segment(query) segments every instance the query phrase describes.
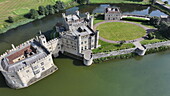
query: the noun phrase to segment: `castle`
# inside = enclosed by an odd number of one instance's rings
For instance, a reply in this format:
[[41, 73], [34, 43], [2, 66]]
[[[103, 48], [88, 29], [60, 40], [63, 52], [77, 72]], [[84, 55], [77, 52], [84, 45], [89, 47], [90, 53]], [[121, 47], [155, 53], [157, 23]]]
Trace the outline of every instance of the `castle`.
[[122, 16], [120, 9], [116, 7], [114, 8], [109, 8], [111, 7], [105, 9], [105, 13], [103, 14], [105, 14], [104, 18], [106, 19], [104, 20], [120, 20]]
[[60, 53], [65, 54], [69, 56], [75, 57], [84, 61], [82, 62], [87, 66], [91, 65], [93, 61], [92, 51], [91, 50], [96, 48], [100, 46], [98, 44], [99, 36], [99, 31], [94, 31], [93, 28], [93, 16], [92, 16], [88, 13], [85, 14], [85, 17], [80, 17], [79, 12], [80, 11], [76, 11], [76, 14], [66, 16], [64, 13], [62, 14], [63, 18], [63, 24], [60, 26], [56, 26], [56, 34], [58, 34], [58, 37], [49, 41], [47, 41], [45, 36], [41, 34], [35, 38], [32, 38], [32, 39], [25, 42], [15, 47], [12, 43], [12, 48], [11, 50], [7, 50], [4, 54], [0, 56], [0, 70], [3, 75], [5, 78], [8, 85], [12, 88], [18, 89], [21, 88], [27, 87], [32, 84], [49, 75], [56, 71], [58, 69], [56, 65], [54, 63], [52, 57], [58, 57]]

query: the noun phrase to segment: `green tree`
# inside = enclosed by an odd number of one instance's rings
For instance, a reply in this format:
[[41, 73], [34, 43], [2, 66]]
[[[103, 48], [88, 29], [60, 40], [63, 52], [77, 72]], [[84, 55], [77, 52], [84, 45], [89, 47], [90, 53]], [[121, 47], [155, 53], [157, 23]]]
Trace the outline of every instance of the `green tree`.
[[154, 5], [156, 2], [156, 0], [151, 0], [151, 4]]
[[31, 9], [30, 12], [30, 18], [33, 19], [37, 19], [39, 16], [38, 12], [34, 9]]
[[90, 0], [76, 0], [77, 3], [82, 4], [89, 4], [90, 2]]
[[8, 22], [11, 23], [15, 22], [14, 21], [13, 17], [9, 16], [8, 18]]
[[65, 5], [64, 2], [58, 1], [56, 1], [56, 4], [54, 6], [55, 9], [60, 10], [61, 10], [65, 9]]
[[49, 14], [55, 14], [55, 11], [53, 6], [51, 5], [50, 5], [47, 7], [49, 11]]
[[40, 15], [45, 15], [45, 7], [43, 6], [39, 6], [38, 10], [39, 9], [38, 11]]
[[160, 23], [161, 19], [160, 17], [155, 16], [150, 19], [150, 24], [155, 25], [153, 26], [158, 27]]
[[147, 35], [148, 37], [148, 39], [152, 39], [156, 37], [155, 36], [152, 32]]
[[168, 1], [164, 1], [164, 4], [168, 4]]
[[163, 36], [169, 39], [170, 37], [170, 30], [169, 32], [170, 28], [170, 24], [164, 21], [163, 20], [160, 24], [160, 25], [158, 29], [159, 31], [162, 35]]
[[45, 6], [45, 15], [49, 15], [49, 11]]

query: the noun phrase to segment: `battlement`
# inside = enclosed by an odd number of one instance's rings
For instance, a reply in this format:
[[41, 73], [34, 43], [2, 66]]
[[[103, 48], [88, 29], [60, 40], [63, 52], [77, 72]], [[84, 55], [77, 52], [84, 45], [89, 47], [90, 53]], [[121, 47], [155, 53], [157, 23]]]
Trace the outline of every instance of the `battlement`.
[[8, 50], [4, 53], [1, 55], [0, 56], [0, 60], [10, 53], [14, 51], [19, 50], [25, 47], [30, 45], [31, 43], [32, 42], [36, 39], [34, 38], [31, 39], [15, 47], [14, 47], [12, 43], [12, 49]]
[[[46, 57], [39, 59], [31, 64], [32, 65], [38, 65], [36, 64], [45, 60], [49, 60], [47, 59], [49, 58], [53, 55], [51, 54], [47, 55]], [[17, 70], [17, 72], [19, 72], [28, 68], [29, 67], [31, 66], [29, 65], [25, 65], [25, 66]]]

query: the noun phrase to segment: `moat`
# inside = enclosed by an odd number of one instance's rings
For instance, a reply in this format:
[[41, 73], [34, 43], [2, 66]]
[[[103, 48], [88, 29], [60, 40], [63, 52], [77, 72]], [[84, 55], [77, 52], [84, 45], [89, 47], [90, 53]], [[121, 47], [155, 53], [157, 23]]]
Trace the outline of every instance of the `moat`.
[[[29, 87], [30, 88], [23, 89], [16, 91], [7, 87], [2, 76], [0, 78], [0, 90], [1, 94], [9, 96], [12, 95], [18, 96], [23, 95], [40, 95], [45, 96], [49, 94], [55, 94], [61, 96], [68, 96], [66, 95], [75, 96], [79, 95], [84, 96], [92, 96], [96, 95], [101, 96], [105, 95], [110, 96], [116, 95], [136, 96], [136, 95], [143, 96], [151, 96], [149, 95], [158, 96], [166, 96], [170, 94], [168, 90], [169, 88], [169, 80], [170, 76], [168, 74], [170, 73], [169, 68], [170, 67], [169, 62], [169, 51], [160, 53], [153, 54], [142, 57], [138, 57], [130, 59], [124, 60], [115, 60], [99, 64], [95, 64], [89, 67], [83, 66], [81, 61], [78, 61], [67, 57], [63, 57], [54, 59], [55, 64], [59, 67], [59, 70], [50, 76], [44, 79], [36, 84]], [[1, 49], [0, 53], [3, 53], [6, 49], [10, 49], [11, 43], [13, 43], [16, 45], [21, 43], [35, 36], [39, 30], [46, 32], [54, 26], [56, 22], [60, 20], [61, 14], [57, 14], [48, 17], [20, 27], [4, 34], [0, 35], [1, 40], [0, 41], [1, 46], [0, 49]], [[149, 7], [145, 6], [140, 9], [135, 9], [141, 11], [129, 10], [123, 11], [129, 13], [133, 12], [137, 14], [147, 14]], [[89, 6], [89, 10], [83, 10], [83, 6], [80, 10], [81, 13], [88, 11], [93, 10], [97, 12], [101, 8], [97, 6]], [[152, 9], [150, 11], [152, 16], [159, 16], [163, 14], [159, 11]], [[67, 11], [68, 12], [77, 10], [77, 8], [73, 8]], [[118, 6], [122, 8], [121, 5]], [[127, 7], [124, 8], [127, 9]], [[106, 5], [101, 5], [104, 6]]]

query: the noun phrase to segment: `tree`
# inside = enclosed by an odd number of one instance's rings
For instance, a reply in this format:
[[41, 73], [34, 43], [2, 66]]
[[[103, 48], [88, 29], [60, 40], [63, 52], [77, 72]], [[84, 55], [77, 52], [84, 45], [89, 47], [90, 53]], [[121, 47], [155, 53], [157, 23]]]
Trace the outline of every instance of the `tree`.
[[82, 4], [84, 4], [88, 2], [88, 0], [77, 0], [77, 3]]
[[43, 6], [39, 6], [38, 10], [39, 9], [38, 11], [40, 15], [45, 15], [45, 7]]
[[90, 0], [86, 0], [86, 4], [89, 4], [90, 2]]
[[52, 5], [48, 5], [45, 7], [49, 10], [49, 14], [55, 14], [55, 11], [53, 6]]
[[155, 25], [153, 26], [158, 27], [160, 23], [161, 19], [160, 17], [155, 16], [150, 19], [150, 24]]
[[168, 4], [168, 1], [164, 1], [164, 4]]
[[154, 5], [156, 2], [156, 0], [151, 0], [151, 4]]
[[60, 1], [56, 1], [56, 5], [55, 3], [54, 8], [58, 10], [62, 10], [65, 9], [65, 4], [64, 3]]
[[148, 39], [152, 39], [156, 37], [155, 36], [153, 33], [148, 33], [147, 37], [148, 35]]
[[37, 19], [39, 16], [38, 12], [34, 9], [31, 9], [30, 12], [30, 18], [33, 19]]
[[49, 11], [45, 6], [45, 15], [49, 15]]
[[170, 30], [169, 32], [170, 28], [170, 24], [164, 21], [163, 20], [160, 24], [160, 25], [158, 29], [159, 31], [162, 35], [163, 36], [167, 38], [170, 38]]
[[14, 21], [13, 17], [9, 16], [8, 18], [8, 22], [11, 23], [15, 22]]

